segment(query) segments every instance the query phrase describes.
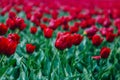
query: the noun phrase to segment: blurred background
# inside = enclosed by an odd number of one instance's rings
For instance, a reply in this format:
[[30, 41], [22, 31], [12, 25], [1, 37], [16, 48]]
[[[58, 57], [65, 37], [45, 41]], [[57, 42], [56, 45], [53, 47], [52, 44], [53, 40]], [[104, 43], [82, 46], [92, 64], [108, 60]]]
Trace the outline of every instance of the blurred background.
[[[49, 0], [41, 0], [43, 2], [52, 4], [53, 3], [59, 4], [57, 3], [59, 3], [63, 5], [67, 5], [80, 7], [89, 8], [95, 8], [96, 7], [103, 8], [107, 9], [105, 8], [111, 8], [109, 9], [114, 8], [120, 8], [120, 0], [51, 0], [53, 1]], [[32, 0], [34, 1], [36, 0]], [[39, 1], [39, 0], [38, 0], [38, 1]]]

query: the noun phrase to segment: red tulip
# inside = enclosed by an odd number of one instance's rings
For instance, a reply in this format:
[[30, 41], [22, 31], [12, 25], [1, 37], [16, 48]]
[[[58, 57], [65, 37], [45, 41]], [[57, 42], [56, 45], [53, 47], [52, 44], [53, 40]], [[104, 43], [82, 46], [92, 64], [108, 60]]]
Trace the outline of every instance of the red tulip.
[[15, 42], [19, 43], [20, 41], [20, 36], [18, 34], [14, 33], [15, 34], [10, 34], [8, 35], [8, 39], [10, 39], [14, 41]]
[[109, 27], [111, 24], [111, 22], [109, 18], [105, 18], [104, 22], [103, 23], [104, 28], [105, 27]]
[[83, 29], [88, 27], [88, 24], [86, 20], [82, 21], [81, 20], [80, 27]]
[[88, 26], [96, 25], [95, 24], [95, 19], [93, 18], [89, 18], [91, 19], [87, 19], [87, 22]]
[[58, 33], [57, 36], [55, 43], [55, 47], [61, 50], [63, 50], [67, 48], [70, 48], [72, 45], [72, 37], [70, 33], [66, 32], [62, 33]]
[[32, 13], [27, 13], [26, 16], [27, 19], [30, 20], [32, 15], [30, 14]]
[[114, 20], [114, 25], [118, 28], [116, 29], [120, 29], [120, 18]]
[[100, 52], [101, 59], [102, 58], [108, 58], [109, 55], [111, 50], [109, 49], [111, 48], [103, 47]]
[[15, 17], [15, 22], [17, 27], [21, 26], [22, 23], [24, 23], [24, 19], [19, 17], [17, 17], [16, 19]]
[[104, 18], [100, 16], [97, 16], [96, 21], [97, 23], [102, 25], [104, 21]]
[[102, 43], [103, 39], [98, 35], [94, 35], [92, 38], [92, 44], [96, 46], [98, 46]]
[[0, 23], [0, 35], [3, 35], [7, 33], [8, 29], [9, 28], [5, 27], [7, 26], [2, 23]]
[[56, 11], [52, 11], [51, 14], [53, 19], [57, 19], [59, 13], [57, 12], [59, 11], [54, 10]]
[[31, 27], [30, 30], [31, 33], [34, 34], [37, 32], [37, 27]]
[[20, 32], [21, 31], [25, 29], [27, 25], [24, 23], [22, 23], [19, 27]]
[[8, 18], [6, 21], [7, 26], [12, 30], [15, 30], [17, 28], [22, 31], [23, 30], [26, 28], [26, 24], [24, 23], [24, 19], [17, 17], [13, 18]]
[[70, 27], [70, 32], [73, 33], [77, 33], [79, 31], [79, 27], [75, 26], [71, 26], [73, 27]]
[[81, 19], [85, 19], [85, 14], [83, 14], [79, 13], [77, 17], [77, 18], [81, 20]]
[[112, 34], [114, 29], [111, 27], [107, 28], [103, 27], [104, 28], [100, 28], [100, 34], [101, 32], [102, 36], [107, 36], [105, 35], [109, 32], [112, 32]]
[[16, 28], [15, 20], [8, 18], [6, 21], [6, 23], [9, 29], [13, 30], [17, 29]]
[[41, 20], [43, 20], [43, 22], [49, 22], [50, 21], [49, 18], [45, 17]]
[[7, 41], [9, 41], [5, 50], [5, 53], [3, 54], [10, 55], [11, 55], [15, 53], [17, 45], [17, 43], [13, 41], [9, 40]]
[[23, 30], [26, 28], [26, 24], [24, 23], [24, 19], [18, 17], [17, 19], [16, 17], [15, 23], [18, 29], [22, 31]]
[[35, 46], [31, 44], [26, 44], [26, 49], [27, 53], [33, 53], [35, 49]]
[[8, 17], [12, 19], [16, 18], [16, 13], [11, 11], [12, 12], [9, 12], [8, 16], [10, 16]]
[[119, 17], [120, 17], [120, 13], [119, 9], [113, 9], [112, 11], [112, 15], [111, 15], [113, 19], [115, 19]]
[[46, 24], [45, 24], [41, 24], [39, 25], [42, 31], [43, 30], [48, 27], [47, 26]]
[[79, 27], [80, 25], [80, 23], [79, 22], [76, 22], [75, 21], [74, 26]]
[[99, 29], [95, 26], [91, 26], [91, 27], [85, 30], [85, 32], [89, 38], [92, 38], [93, 34], [94, 36], [98, 30]]
[[108, 32], [106, 35], [106, 40], [109, 42], [113, 42], [114, 38], [115, 40], [116, 34], [111, 33], [113, 32]]
[[98, 56], [93, 56], [92, 58], [96, 60], [100, 60], [101, 58], [106, 59], [104, 58], [108, 58], [109, 55], [111, 50], [109, 50], [111, 49], [107, 47], [103, 47], [100, 51], [100, 55]]
[[51, 19], [49, 23], [49, 28], [54, 29], [52, 30], [56, 30], [61, 23], [59, 20], [55, 20]]
[[0, 36], [0, 53], [2, 53], [6, 55], [10, 55], [14, 54], [17, 46], [17, 43], [14, 41], [13, 41], [10, 39], [3, 37]]
[[72, 39], [73, 46], [74, 45], [79, 45], [83, 39], [83, 38], [84, 37], [79, 34], [74, 33]]
[[44, 32], [44, 36], [47, 38], [51, 38], [53, 33], [53, 30], [49, 28], [46, 28], [42, 31]]
[[14, 6], [14, 8], [18, 14], [22, 9], [18, 6]]
[[5, 50], [8, 44], [8, 39], [2, 36], [0, 36], [0, 53], [4, 54], [5, 52]]

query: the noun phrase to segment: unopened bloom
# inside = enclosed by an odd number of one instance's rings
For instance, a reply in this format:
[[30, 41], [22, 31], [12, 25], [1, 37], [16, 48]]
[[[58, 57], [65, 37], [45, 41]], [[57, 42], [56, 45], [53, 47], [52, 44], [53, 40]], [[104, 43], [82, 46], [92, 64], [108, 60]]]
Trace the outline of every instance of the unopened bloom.
[[11, 11], [10, 11], [8, 15], [9, 17], [9, 18], [13, 19], [16, 18], [16, 13]]
[[93, 56], [92, 58], [96, 60], [100, 60], [101, 58], [106, 59], [104, 58], [108, 58], [109, 55], [111, 50], [109, 50], [111, 49], [107, 47], [103, 47], [100, 51], [100, 55], [98, 56]]
[[27, 53], [33, 53], [35, 49], [35, 46], [31, 44], [26, 44], [26, 49]]
[[2, 36], [0, 36], [0, 53], [4, 54], [6, 48], [8, 44], [8, 39]]
[[103, 39], [98, 35], [97, 34], [93, 36], [92, 39], [92, 44], [96, 46], [98, 46], [102, 43]]
[[47, 38], [51, 38], [53, 33], [53, 30], [49, 28], [46, 28], [42, 31], [44, 32], [44, 36]]
[[0, 24], [0, 35], [3, 35], [7, 33], [8, 29], [5, 24], [1, 23]]
[[73, 33], [77, 33], [79, 31], [79, 27], [75, 26], [71, 27], [70, 28], [70, 32]]
[[109, 55], [111, 50], [109, 49], [111, 48], [103, 47], [100, 52], [101, 59], [102, 58], [108, 58]]
[[31, 33], [34, 34], [37, 32], [37, 27], [31, 27], [30, 30]]
[[106, 35], [106, 40], [109, 42], [113, 42], [114, 38], [115, 40], [116, 34], [111, 33], [113, 32], [108, 32]]
[[98, 30], [99, 29], [95, 26], [91, 26], [91, 27], [85, 30], [85, 32], [90, 39], [91, 37], [92, 39], [93, 35], [95, 35]]

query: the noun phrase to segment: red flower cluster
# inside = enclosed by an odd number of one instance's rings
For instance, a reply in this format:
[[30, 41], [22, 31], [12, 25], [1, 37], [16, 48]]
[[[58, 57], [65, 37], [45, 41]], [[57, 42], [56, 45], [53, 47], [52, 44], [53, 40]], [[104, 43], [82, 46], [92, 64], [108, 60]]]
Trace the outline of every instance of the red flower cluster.
[[106, 36], [108, 32], [114, 33], [113, 32], [114, 29], [111, 27], [107, 27], [109, 28], [102, 27], [104, 28], [100, 28], [100, 32], [102, 36]]
[[83, 38], [80, 34], [76, 34], [76, 33], [72, 35], [72, 34], [68, 32], [64, 32], [64, 33], [59, 32], [57, 35], [57, 37], [55, 43], [55, 47], [61, 50], [63, 50], [67, 48], [69, 48], [73, 45], [79, 45], [80, 43], [83, 39]]
[[40, 13], [39, 9], [37, 12], [37, 10], [33, 12], [35, 13], [31, 16], [30, 15], [30, 20], [37, 26], [39, 26], [40, 22], [40, 18], [41, 19], [43, 15], [41, 11]]
[[14, 30], [17, 28], [22, 31], [23, 30], [26, 28], [26, 24], [24, 23], [24, 19], [17, 17], [16, 18], [16, 13], [13, 12], [9, 12], [9, 17], [6, 21], [7, 27], [9, 27], [9, 29]]
[[[98, 7], [98, 10], [91, 8], [93, 9], [89, 9], [90, 6], [92, 5], [86, 6], [88, 8], [84, 8], [81, 6], [78, 5], [80, 3], [82, 2], [78, 0], [78, 4], [74, 4], [74, 5], [72, 3], [73, 0], [68, 2], [66, 6], [60, 3], [64, 3], [65, 0], [50, 1], [50, 0], [43, 1], [43, 0], [39, 2], [39, 1], [30, 0], [30, 2], [22, 0], [10, 0], [9, 2], [6, 0], [1, 0], [0, 7], [0, 11], [1, 9], [0, 15], [4, 16], [8, 11], [8, 18], [6, 21], [6, 26], [4, 23], [0, 23], [0, 35], [3, 35], [7, 33], [8, 29], [15, 30], [15, 29], [24, 30], [26, 26], [24, 19], [17, 16], [16, 12], [19, 13], [22, 9], [24, 13], [25, 11], [25, 15], [28, 21], [29, 19], [31, 24], [32, 23], [33, 23], [35, 27], [31, 27], [30, 30], [31, 33], [34, 34], [37, 32], [37, 26], [40, 26], [41, 30], [42, 31], [45, 38], [51, 38], [53, 34], [54, 31], [59, 28], [64, 30], [67, 32], [59, 32], [57, 35], [57, 37], [55, 43], [55, 47], [61, 50], [63, 50], [67, 48], [69, 48], [73, 45], [79, 45], [83, 39], [83, 37], [84, 36], [80, 35], [82, 31], [83, 33], [84, 32], [91, 41], [94, 46], [98, 46], [102, 44], [104, 37], [107, 42], [113, 42], [116, 37], [116, 36], [120, 36], [120, 13], [119, 9], [115, 9], [113, 8], [109, 10], [103, 9], [104, 8], [100, 9]], [[7, 38], [3, 37], [0, 37], [0, 52], [2, 52], [4, 54], [13, 54], [15, 51], [17, 45], [20, 41], [20, 38], [18, 34], [9, 34]], [[100, 56], [97, 56], [93, 57], [94, 59], [107, 58], [110, 52], [110, 49], [105, 47], [101, 49]], [[26, 44], [26, 51], [29, 53], [33, 53], [34, 49], [35, 51], [35, 46], [31, 44]], [[99, 35], [95, 34], [97, 33], [101, 33]], [[15, 6], [11, 6], [14, 4], [16, 4]], [[15, 10], [15, 12], [11, 11], [11, 10]], [[114, 21], [114, 24], [112, 24], [112, 21]], [[73, 6], [75, 7], [71, 7], [72, 4]], [[100, 4], [101, 6], [104, 4]], [[117, 28], [117, 32], [116, 34], [116, 30]], [[80, 34], [78, 34], [79, 32], [80, 32]], [[5, 43], [4, 45], [2, 44]], [[97, 26], [96, 24], [97, 22]]]

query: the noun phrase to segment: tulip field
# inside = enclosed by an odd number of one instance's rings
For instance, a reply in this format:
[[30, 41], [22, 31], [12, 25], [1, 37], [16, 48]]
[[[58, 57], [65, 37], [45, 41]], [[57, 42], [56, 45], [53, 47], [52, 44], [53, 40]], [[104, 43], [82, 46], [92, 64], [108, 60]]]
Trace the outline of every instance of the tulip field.
[[[0, 80], [120, 80], [120, 6], [116, 3], [115, 2], [108, 5], [105, 5], [103, 0], [101, 0], [101, 3], [95, 1], [99, 0], [87, 0], [83, 1], [79, 0], [39, 0], [0, 0]], [[112, 1], [114, 0], [107, 0]]]

